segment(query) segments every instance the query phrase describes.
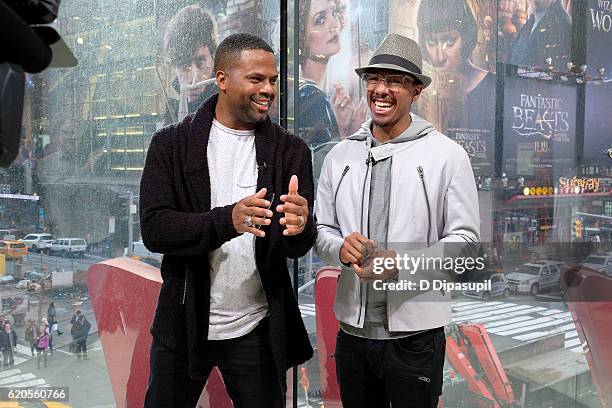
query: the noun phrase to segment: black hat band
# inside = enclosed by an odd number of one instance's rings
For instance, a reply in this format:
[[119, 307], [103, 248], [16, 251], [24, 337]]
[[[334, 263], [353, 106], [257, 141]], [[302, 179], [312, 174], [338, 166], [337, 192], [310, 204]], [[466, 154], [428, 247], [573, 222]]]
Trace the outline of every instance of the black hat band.
[[406, 59], [398, 56], [387, 54], [380, 54], [372, 57], [370, 61], [370, 65], [379, 64], [391, 64], [399, 66], [417, 74], [421, 74], [421, 70], [414, 64]]

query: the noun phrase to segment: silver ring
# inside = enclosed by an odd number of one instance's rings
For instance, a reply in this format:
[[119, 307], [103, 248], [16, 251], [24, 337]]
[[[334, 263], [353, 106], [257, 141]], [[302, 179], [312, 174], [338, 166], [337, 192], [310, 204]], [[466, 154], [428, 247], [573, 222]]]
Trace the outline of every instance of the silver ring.
[[243, 222], [247, 227], [253, 227], [254, 225], [252, 221], [252, 216], [248, 215], [250, 216], [246, 216]]
[[304, 217], [300, 215], [298, 215], [298, 220], [299, 218], [300, 222], [298, 226], [298, 227], [302, 227], [305, 224]]

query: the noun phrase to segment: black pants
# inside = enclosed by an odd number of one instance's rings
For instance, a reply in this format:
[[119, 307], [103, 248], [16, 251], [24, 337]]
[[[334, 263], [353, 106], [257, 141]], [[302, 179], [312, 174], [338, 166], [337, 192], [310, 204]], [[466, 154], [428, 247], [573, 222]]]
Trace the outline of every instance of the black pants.
[[337, 368], [337, 375], [340, 388], [343, 408], [388, 408], [390, 404], [394, 408], [436, 408], [442, 388], [442, 376], [445, 354], [446, 339], [442, 326], [416, 335], [394, 340], [372, 340], [349, 335], [341, 330], [338, 334], [335, 356]]
[[78, 354], [86, 354], [87, 352], [87, 337], [83, 337], [75, 340], [75, 352]]
[[[264, 319], [250, 334], [234, 339], [215, 341], [208, 341], [209, 352], [207, 378], [214, 365], [219, 368], [228, 393], [235, 408], [274, 408], [281, 407], [284, 398], [273, 361], [269, 343], [267, 326]], [[150, 359], [151, 369], [148, 388], [145, 399], [145, 408], [161, 407], [165, 408], [182, 407], [195, 408], [207, 379], [195, 380], [188, 375], [188, 362], [186, 357], [178, 355], [153, 339]]]
[[3, 356], [3, 367], [13, 367], [14, 365], [14, 356], [12, 346], [11, 348], [10, 346], [5, 348], [2, 352]]

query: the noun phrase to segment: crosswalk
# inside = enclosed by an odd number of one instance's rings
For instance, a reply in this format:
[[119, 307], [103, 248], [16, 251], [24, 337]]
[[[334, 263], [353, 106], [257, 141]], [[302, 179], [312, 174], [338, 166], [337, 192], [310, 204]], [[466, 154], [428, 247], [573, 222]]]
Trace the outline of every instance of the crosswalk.
[[302, 303], [304, 304], [299, 304], [299, 308], [301, 313], [302, 318], [306, 317], [307, 316], [315, 316], [315, 305], [312, 303]]
[[[31, 359], [32, 357], [30, 348], [26, 346], [21, 344], [17, 344], [17, 351], [13, 353], [14, 359], [14, 366], [20, 365], [21, 364]], [[0, 355], [0, 363], [2, 362], [1, 353]]]
[[520, 305], [512, 302], [461, 301], [452, 303], [452, 323], [471, 322], [484, 324], [487, 332], [496, 335], [510, 337], [515, 340], [522, 341], [531, 341], [559, 333], [564, 333], [565, 339], [565, 348], [577, 353], [583, 353], [584, 350], [579, 338], [570, 312], [557, 309], [525, 304]]
[[[565, 348], [576, 353], [583, 353], [584, 350], [579, 338], [570, 312], [536, 305], [514, 303], [510, 302], [492, 301], [463, 300], [451, 303], [452, 311], [452, 323], [470, 322], [483, 323], [489, 333], [501, 336], [509, 337], [518, 341], [531, 341], [559, 333], [564, 333], [565, 339]], [[299, 305], [302, 317], [315, 316], [315, 305], [311, 303], [304, 303]]]
[[0, 387], [9, 387], [13, 388], [20, 387], [50, 387], [51, 385], [41, 378], [37, 378], [35, 374], [30, 372], [24, 373], [20, 369], [16, 368], [12, 368], [4, 371], [0, 371]]

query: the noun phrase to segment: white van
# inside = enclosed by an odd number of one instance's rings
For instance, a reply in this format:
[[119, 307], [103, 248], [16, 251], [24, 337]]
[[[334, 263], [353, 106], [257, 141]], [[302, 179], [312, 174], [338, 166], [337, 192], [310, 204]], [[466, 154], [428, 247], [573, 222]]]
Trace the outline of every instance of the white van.
[[74, 256], [83, 257], [87, 248], [87, 244], [85, 240], [81, 238], [59, 238], [53, 242], [50, 246], [49, 250], [49, 254], [53, 255], [57, 255], [65, 257], [70, 257]]

